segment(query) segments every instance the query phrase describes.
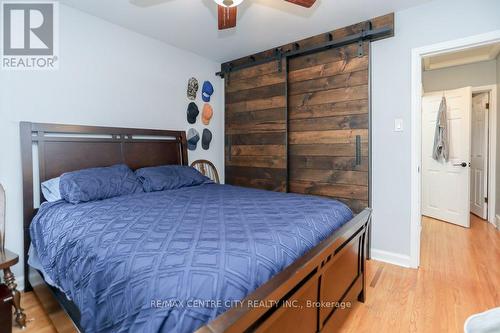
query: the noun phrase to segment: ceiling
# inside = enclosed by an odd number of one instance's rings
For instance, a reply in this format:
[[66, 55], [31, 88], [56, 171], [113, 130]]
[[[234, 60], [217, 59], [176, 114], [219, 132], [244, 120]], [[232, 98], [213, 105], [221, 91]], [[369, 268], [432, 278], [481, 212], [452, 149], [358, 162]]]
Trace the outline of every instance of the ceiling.
[[425, 71], [433, 70], [456, 66], [469, 64], [496, 59], [500, 52], [500, 43], [496, 43], [469, 48], [464, 50], [446, 53], [424, 58], [423, 65]]
[[217, 6], [213, 0], [75, 0], [60, 0], [60, 2], [129, 29], [165, 42], [182, 49], [188, 50], [215, 61], [224, 62], [314, 35], [424, 3], [431, 0], [317, 0], [316, 4], [310, 9], [303, 8], [281, 0], [245, 0], [238, 8], [238, 24], [236, 28], [224, 31], [217, 31]]

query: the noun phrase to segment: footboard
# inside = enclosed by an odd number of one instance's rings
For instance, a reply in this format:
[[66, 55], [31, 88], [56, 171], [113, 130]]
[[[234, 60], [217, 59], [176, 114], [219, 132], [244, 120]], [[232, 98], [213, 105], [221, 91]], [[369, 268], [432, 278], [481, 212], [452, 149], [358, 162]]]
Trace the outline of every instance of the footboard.
[[366, 235], [371, 216], [371, 209], [365, 209], [332, 235], [284, 270], [229, 310], [198, 330], [197, 333], [244, 332], [250, 331], [261, 332], [275, 332], [279, 331], [304, 333], [311, 332], [335, 332], [357, 300], [364, 302], [365, 290]]

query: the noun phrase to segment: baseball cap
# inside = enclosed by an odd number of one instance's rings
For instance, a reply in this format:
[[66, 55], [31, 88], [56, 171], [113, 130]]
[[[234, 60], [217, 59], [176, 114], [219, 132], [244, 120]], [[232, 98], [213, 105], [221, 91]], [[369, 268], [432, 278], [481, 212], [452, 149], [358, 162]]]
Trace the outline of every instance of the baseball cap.
[[198, 141], [200, 140], [199, 132], [195, 129], [193, 128], [188, 129], [187, 138], [188, 149], [191, 150], [196, 150]]
[[197, 105], [193, 102], [189, 103], [187, 111], [187, 119], [188, 123], [193, 124], [196, 122], [196, 119], [199, 114], [199, 110]]
[[193, 100], [197, 99], [196, 98], [197, 92], [199, 88], [199, 84], [197, 79], [193, 77], [188, 80], [187, 95], [188, 99]]
[[210, 102], [211, 95], [214, 93], [214, 89], [212, 84], [208, 81], [206, 81], [203, 83], [202, 94], [202, 98], [204, 102]]
[[209, 124], [211, 119], [213, 116], [213, 109], [210, 104], [206, 103], [203, 108], [202, 115], [202, 121], [204, 125], [208, 125]]
[[211, 142], [212, 140], [212, 134], [210, 130], [206, 129], [203, 130], [202, 139], [202, 147], [204, 150], [208, 150]]

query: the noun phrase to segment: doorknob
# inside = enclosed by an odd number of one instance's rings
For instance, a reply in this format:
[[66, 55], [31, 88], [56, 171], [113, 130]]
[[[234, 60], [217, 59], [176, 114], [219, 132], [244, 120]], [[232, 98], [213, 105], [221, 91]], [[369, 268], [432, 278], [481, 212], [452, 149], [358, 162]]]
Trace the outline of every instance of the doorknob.
[[453, 164], [453, 166], [460, 166], [465, 168], [466, 166], [467, 168], [467, 163], [465, 162], [464, 162], [457, 164]]

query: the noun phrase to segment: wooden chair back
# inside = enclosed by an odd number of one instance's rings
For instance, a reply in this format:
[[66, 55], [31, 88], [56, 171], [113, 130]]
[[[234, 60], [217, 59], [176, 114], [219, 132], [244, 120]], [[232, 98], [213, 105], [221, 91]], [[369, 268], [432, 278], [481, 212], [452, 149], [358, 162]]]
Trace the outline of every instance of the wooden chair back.
[[191, 167], [192, 167], [199, 171], [200, 173], [214, 181], [215, 183], [219, 184], [220, 182], [219, 176], [216, 168], [213, 163], [207, 160], [200, 160], [202, 159], [194, 161], [191, 165]]

